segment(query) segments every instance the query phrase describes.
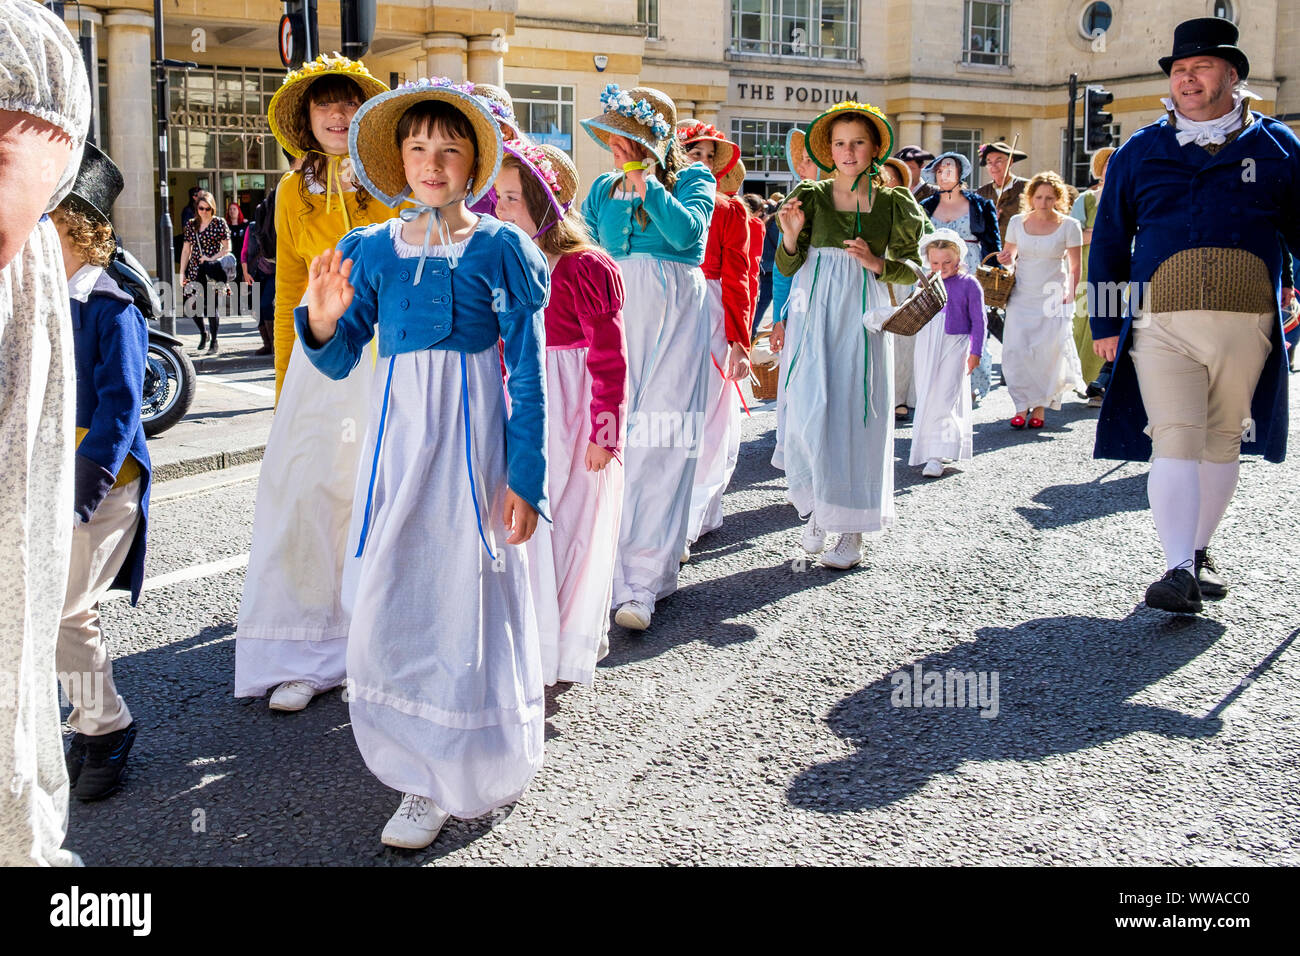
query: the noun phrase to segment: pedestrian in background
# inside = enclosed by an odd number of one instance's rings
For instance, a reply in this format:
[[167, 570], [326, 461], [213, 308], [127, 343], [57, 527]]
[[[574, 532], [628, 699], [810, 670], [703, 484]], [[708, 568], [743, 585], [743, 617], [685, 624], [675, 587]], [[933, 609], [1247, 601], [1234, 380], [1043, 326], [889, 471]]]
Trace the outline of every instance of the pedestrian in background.
[[78, 865], [76, 854], [60, 848], [66, 834], [69, 785], [62, 739], [55, 651], [67, 585], [74, 510], [74, 371], [68, 289], [56, 229], [46, 216], [72, 188], [91, 118], [91, 97], [79, 46], [59, 18], [30, 0], [0, 0], [0, 225], [0, 448], [0, 608], [0, 673], [5, 677], [0, 723], [0, 865]]
[[1294, 302], [1294, 288], [1283, 286], [1287, 251], [1300, 248], [1300, 141], [1284, 123], [1251, 110], [1244, 84], [1251, 69], [1234, 24], [1222, 18], [1195, 18], [1175, 27], [1172, 53], [1158, 62], [1171, 81], [1164, 118], [1137, 131], [1110, 159], [1092, 238], [1090, 280], [1098, 290], [1131, 286], [1145, 291], [1141, 301], [1096, 294], [1091, 325], [1095, 350], [1115, 365], [1097, 426], [1095, 457], [1152, 462], [1146, 490], [1168, 571], [1145, 590], [1147, 607], [1182, 613], [1200, 612], [1203, 598], [1222, 599], [1229, 590], [1207, 548], [1237, 488], [1242, 451], [1279, 463], [1285, 459], [1288, 425], [1287, 369], [1280, 314]]
[[[922, 177], [936, 190], [920, 203], [936, 229], [952, 229], [963, 239], [964, 258], [962, 271], [972, 278], [983, 261], [1001, 250], [1002, 244], [995, 209], [992, 201], [967, 188], [971, 173], [971, 163], [963, 154], [948, 152], [936, 157], [922, 171]], [[992, 350], [985, 347], [980, 354], [980, 364], [971, 372], [972, 402], [977, 402], [991, 390]]]
[[1064, 394], [1084, 388], [1072, 336], [1069, 305], [1073, 303], [1080, 266], [1081, 227], [1068, 213], [1067, 190], [1058, 173], [1050, 171], [1036, 174], [1022, 194], [1022, 211], [1008, 223], [1006, 246], [998, 255], [998, 262], [1013, 267], [1017, 278], [1007, 303], [1002, 356], [1002, 373], [1017, 412], [1009, 422], [1012, 428], [1043, 428], [1046, 408], [1060, 409]]
[[775, 214], [775, 210], [780, 200], [775, 197], [781, 194], [775, 194], [763, 203], [759, 217], [763, 227], [763, 243], [760, 257], [759, 296], [751, 329], [751, 343], [757, 334], [766, 313], [773, 300], [773, 274], [775, 266], [775, 251], [780, 239], [780, 231]]
[[258, 312], [258, 331], [263, 344], [254, 354], [259, 355], [273, 355], [274, 350], [275, 254], [277, 242], [275, 227], [275, 213], [276, 191], [271, 191], [257, 208], [255, 220], [249, 224], [245, 234], [243, 269], [246, 281], [258, 290], [257, 304]]
[[918, 203], [922, 201], [933, 193], [933, 187], [921, 177], [921, 169], [935, 159], [934, 154], [917, 145], [907, 145], [898, 150], [895, 157], [907, 165], [910, 175], [909, 189]]
[[115, 685], [111, 657], [99, 615], [99, 601], [112, 585], [127, 588], [135, 605], [143, 586], [151, 471], [141, 414], [148, 345], [148, 325], [133, 301], [105, 272], [117, 245], [108, 214], [123, 185], [122, 175], [110, 158], [88, 143], [75, 184], [51, 216], [59, 233], [69, 288], [77, 384], [74, 525], [68, 578], [57, 652], [57, 667], [73, 709], [67, 721], [74, 732], [67, 756], [68, 777], [74, 794], [82, 801], [96, 801], [119, 791], [137, 729], [130, 712]]
[[230, 277], [222, 260], [232, 255], [232, 240], [229, 225], [223, 217], [216, 215], [216, 200], [210, 192], [201, 189], [196, 196], [196, 216], [185, 225], [180, 269], [184, 283], [185, 309], [193, 315], [201, 337], [197, 349], [214, 355], [219, 351], [218, 338], [220, 320]]
[[1012, 164], [1028, 159], [1028, 154], [1000, 141], [982, 145], [979, 150], [980, 166], [986, 167], [990, 175], [990, 181], [976, 189], [978, 195], [993, 202], [996, 209], [1000, 237], [1005, 245], [1009, 223], [1012, 217], [1022, 212], [1022, 195], [1030, 180], [1012, 173]]
[[1076, 295], [1073, 322], [1073, 335], [1081, 366], [1081, 378], [1087, 384], [1088, 406], [1100, 408], [1105, 386], [1096, 382], [1103, 368], [1103, 359], [1095, 353], [1089, 326], [1088, 295], [1088, 262], [1091, 240], [1100, 196], [1104, 187], [1106, 166], [1115, 149], [1111, 147], [1103, 147], [1093, 154], [1090, 167], [1093, 178], [1097, 181], [1094, 187], [1080, 193], [1072, 205], [1071, 216], [1079, 221], [1082, 229], [1081, 270], [1079, 285]]

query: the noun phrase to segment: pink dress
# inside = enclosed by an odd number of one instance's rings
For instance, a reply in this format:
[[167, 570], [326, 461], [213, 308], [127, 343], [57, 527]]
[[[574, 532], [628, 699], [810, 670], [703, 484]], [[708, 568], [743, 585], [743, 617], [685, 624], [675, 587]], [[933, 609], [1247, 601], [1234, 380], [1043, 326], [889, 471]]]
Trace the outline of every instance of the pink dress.
[[[530, 575], [540, 634], [543, 677], [547, 685], [562, 681], [592, 684], [596, 664], [607, 652], [613, 566], [618, 545], [624, 478], [621, 457], [626, 412], [627, 358], [622, 321], [624, 290], [618, 265], [602, 251], [591, 249], [564, 255], [552, 269], [550, 298], [546, 309], [548, 494], [554, 524], [542, 520], [528, 546]], [[589, 441], [617, 455], [599, 472], [586, 471], [585, 457]]]

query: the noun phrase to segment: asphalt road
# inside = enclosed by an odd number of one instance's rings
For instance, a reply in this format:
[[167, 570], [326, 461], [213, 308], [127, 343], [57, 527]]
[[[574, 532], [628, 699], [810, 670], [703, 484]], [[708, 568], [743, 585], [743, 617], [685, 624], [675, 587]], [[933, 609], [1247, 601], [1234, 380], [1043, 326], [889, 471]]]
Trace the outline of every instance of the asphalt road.
[[[1010, 431], [1007, 391], [998, 388], [976, 412], [976, 460], [934, 481], [907, 467], [909, 428], [896, 439], [898, 527], [872, 540], [864, 567], [842, 573], [799, 562], [797, 519], [769, 462], [774, 436], [770, 406], [746, 419], [740, 463], [725, 501], [726, 525], [700, 541], [673, 597], [661, 602], [651, 631], [636, 637], [616, 627], [594, 689], [575, 688], [549, 701], [546, 764], [520, 804], [475, 821], [451, 821], [432, 848], [418, 853], [386, 849], [378, 834], [400, 798], [370, 775], [358, 755], [339, 692], [321, 696], [305, 712], [285, 716], [232, 696], [234, 629], [250, 538], [257, 465], [159, 486], [150, 531], [150, 589], [137, 609], [118, 597], [103, 608], [119, 682], [139, 726], [127, 789], [105, 803], [72, 806], [68, 844], [90, 864], [363, 864], [498, 863], [1300, 864], [1298, 661], [1295, 568], [1300, 538], [1300, 489], [1295, 467], [1251, 460], [1213, 548], [1233, 593], [1198, 617], [1173, 617], [1141, 607], [1142, 591], [1164, 569], [1146, 505], [1145, 466], [1091, 460], [1095, 412], [1073, 402], [1038, 433]], [[901, 687], [950, 671], [975, 674], [978, 706], [902, 707]]]

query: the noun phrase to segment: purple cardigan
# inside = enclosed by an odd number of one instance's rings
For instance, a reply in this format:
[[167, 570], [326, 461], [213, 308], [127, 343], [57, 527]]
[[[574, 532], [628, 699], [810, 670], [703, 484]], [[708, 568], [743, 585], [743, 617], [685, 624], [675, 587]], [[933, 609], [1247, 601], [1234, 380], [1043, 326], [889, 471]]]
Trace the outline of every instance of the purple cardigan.
[[960, 273], [944, 280], [948, 298], [945, 310], [945, 334], [970, 335], [970, 354], [981, 357], [985, 336], [984, 302], [981, 285], [972, 275]]

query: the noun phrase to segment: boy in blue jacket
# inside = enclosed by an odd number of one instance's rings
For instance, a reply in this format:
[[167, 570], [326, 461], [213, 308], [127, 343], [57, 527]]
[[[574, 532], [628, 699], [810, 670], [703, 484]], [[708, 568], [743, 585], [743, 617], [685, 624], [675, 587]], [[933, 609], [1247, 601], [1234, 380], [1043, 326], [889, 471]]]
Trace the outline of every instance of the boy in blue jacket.
[[75, 732], [67, 759], [72, 794], [84, 801], [98, 800], [118, 792], [136, 730], [130, 712], [114, 685], [111, 661], [99, 622], [99, 599], [113, 585], [129, 588], [133, 604], [139, 597], [143, 576], [150, 477], [150, 465], [140, 413], [148, 342], [147, 322], [132, 300], [105, 272], [117, 245], [106, 213], [122, 186], [122, 176], [110, 159], [89, 143], [73, 189], [51, 216], [60, 237], [70, 297], [77, 385], [74, 526], [69, 576], [56, 654], [58, 675], [73, 709], [68, 721]]

